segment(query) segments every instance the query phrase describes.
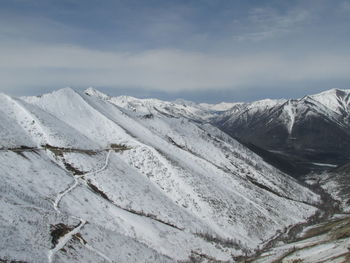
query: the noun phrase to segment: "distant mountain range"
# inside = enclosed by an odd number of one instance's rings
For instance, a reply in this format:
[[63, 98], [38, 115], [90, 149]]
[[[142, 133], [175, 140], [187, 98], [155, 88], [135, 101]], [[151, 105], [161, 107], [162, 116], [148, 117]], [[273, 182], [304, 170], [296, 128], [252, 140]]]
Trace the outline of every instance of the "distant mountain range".
[[264, 100], [251, 103], [238, 104], [212, 120], [212, 123], [233, 137], [237, 139], [269, 160], [282, 170], [296, 176], [307, 173], [316, 169], [322, 169], [341, 165], [349, 162], [350, 150], [350, 90], [342, 90], [334, 89], [318, 94], [304, 97], [300, 99], [282, 100]]

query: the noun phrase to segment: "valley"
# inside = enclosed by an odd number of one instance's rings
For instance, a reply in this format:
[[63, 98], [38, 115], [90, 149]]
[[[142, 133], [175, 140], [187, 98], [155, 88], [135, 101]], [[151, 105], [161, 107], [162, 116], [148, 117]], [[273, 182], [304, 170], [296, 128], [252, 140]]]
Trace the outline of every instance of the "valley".
[[[317, 253], [312, 251], [325, 250], [324, 261], [346, 262], [348, 241], [347, 186], [343, 183], [347, 180], [346, 151], [339, 157], [342, 146], [335, 147], [336, 155], [319, 158], [314, 156], [301, 155], [302, 162], [313, 163], [317, 170], [306, 166], [308, 175], [298, 174], [301, 165], [294, 159], [296, 148], [286, 150], [275, 141], [272, 147], [242, 138], [235, 139], [233, 134], [242, 126], [221, 126], [220, 118], [236, 110], [236, 116], [242, 116], [238, 111], [239, 107], [248, 107], [240, 103], [224, 104], [219, 106], [181, 101], [169, 102], [152, 99], [138, 99], [130, 97], [111, 97], [90, 88], [80, 93], [68, 88], [35, 97], [16, 98], [0, 94], [0, 153], [1, 173], [0, 196], [2, 203], [0, 207], [0, 234], [4, 237], [0, 242], [0, 262], [235, 262], [318, 262]], [[292, 126], [290, 121], [285, 122], [284, 131], [292, 134], [300, 122], [299, 111], [291, 109], [287, 114], [295, 114]], [[333, 118], [341, 129], [345, 129], [347, 114], [340, 118], [338, 113]], [[295, 139], [301, 152], [311, 146]], [[319, 152], [325, 151], [327, 145], [318, 145]], [[258, 134], [263, 128], [253, 128]]]

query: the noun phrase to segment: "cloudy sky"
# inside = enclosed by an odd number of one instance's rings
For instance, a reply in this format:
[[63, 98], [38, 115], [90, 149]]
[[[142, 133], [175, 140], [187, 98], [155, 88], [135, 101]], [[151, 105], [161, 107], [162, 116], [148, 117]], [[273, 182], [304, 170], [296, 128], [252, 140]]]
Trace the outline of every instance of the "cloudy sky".
[[350, 0], [186, 0], [0, 0], [0, 92], [16, 95], [36, 95], [69, 86], [80, 90], [91, 86], [113, 95], [125, 94], [141, 97], [157, 97], [163, 99], [183, 98], [198, 101], [216, 102], [221, 101], [247, 101], [265, 98], [298, 97], [332, 88], [350, 88]]

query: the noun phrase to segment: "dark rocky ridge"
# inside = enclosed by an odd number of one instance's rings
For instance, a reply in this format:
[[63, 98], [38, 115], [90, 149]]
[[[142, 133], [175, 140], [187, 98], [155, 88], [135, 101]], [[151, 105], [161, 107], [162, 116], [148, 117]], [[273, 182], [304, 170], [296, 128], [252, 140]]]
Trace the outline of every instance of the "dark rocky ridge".
[[254, 104], [247, 104], [239, 105], [213, 120], [213, 123], [222, 130], [240, 141], [261, 156], [268, 162], [274, 166], [291, 175], [296, 176], [304, 175], [314, 170], [320, 170], [329, 169], [329, 167], [316, 165], [313, 163], [321, 163], [332, 164], [340, 166], [348, 162], [350, 154], [350, 142], [349, 107], [347, 103], [349, 100], [349, 93], [340, 90], [336, 90], [332, 93], [323, 96], [335, 96], [336, 100], [339, 104], [337, 112], [316, 100], [311, 95], [297, 100], [290, 100], [261, 107], [254, 107]]

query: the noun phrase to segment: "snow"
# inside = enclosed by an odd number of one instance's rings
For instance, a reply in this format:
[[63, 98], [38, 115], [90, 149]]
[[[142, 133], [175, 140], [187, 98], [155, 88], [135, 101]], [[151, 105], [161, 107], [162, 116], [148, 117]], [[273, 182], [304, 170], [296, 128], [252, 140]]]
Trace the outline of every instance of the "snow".
[[311, 163], [318, 166], [322, 166], [327, 167], [336, 168], [337, 166], [337, 165], [325, 163]]
[[220, 102], [222, 103], [214, 104], [201, 103], [198, 105], [206, 109], [216, 111], [226, 111], [237, 105], [239, 105], [244, 104], [240, 102], [234, 103], [236, 102]]
[[287, 127], [288, 128], [288, 132], [291, 136], [292, 132], [292, 131], [295, 121], [296, 116], [296, 111], [291, 101], [288, 101], [285, 106], [284, 108], [288, 115], [288, 119], [287, 117], [288, 122]]
[[320, 174], [311, 174], [307, 176], [308, 181], [313, 182], [317, 182], [326, 192], [332, 196], [332, 198], [338, 202], [341, 209], [344, 213], [350, 213], [350, 193], [348, 187], [348, 172], [345, 168], [345, 171], [339, 171], [335, 170], [331, 170], [323, 172]]
[[[120, 143], [123, 137], [128, 137], [122, 129], [121, 129], [110, 120], [85, 102], [84, 98], [70, 88], [67, 88], [56, 91], [51, 94], [44, 95], [40, 98], [36, 97], [23, 98], [28, 102], [38, 107], [59, 119], [66, 124], [78, 131], [77, 134], [81, 133], [86, 138], [94, 142], [101, 147], [105, 147], [113, 143]], [[97, 147], [91, 148], [93, 149]]]
[[98, 250], [86, 243], [86, 244], [83, 245], [90, 250], [95, 253], [106, 261], [110, 263], [113, 263], [113, 261], [108, 257], [104, 254]]
[[23, 153], [26, 158], [16, 153], [10, 151], [8, 152], [0, 152], [1, 172], [0, 197], [1, 201], [0, 212], [0, 230], [2, 238], [0, 240], [0, 257], [25, 261], [47, 262], [47, 251], [51, 248], [49, 226], [58, 222], [63, 222], [66, 224], [71, 224], [75, 222], [63, 214], [57, 214], [52, 205], [53, 200], [57, 193], [67, 185], [71, 183], [71, 178], [57, 166], [52, 164], [51, 159], [43, 152], [34, 153], [30, 152]]
[[[331, 220], [331, 221], [320, 224], [310, 226], [304, 229], [303, 233], [299, 236], [299, 240], [289, 243], [283, 243], [267, 251], [260, 255], [255, 259], [251, 260], [252, 263], [261, 263], [280, 262], [284, 263], [295, 262], [306, 262], [310, 263], [327, 262], [347, 262], [346, 259], [348, 255], [348, 248], [350, 244], [350, 238], [346, 237], [336, 237], [335, 232], [343, 225], [348, 223], [349, 217], [348, 215], [337, 221]], [[327, 230], [321, 227], [328, 223], [332, 223], [334, 227]], [[321, 231], [316, 231], [309, 237], [304, 236], [307, 232], [312, 233], [312, 230], [321, 228]], [[345, 220], [345, 223], [341, 222]]]
[[[81, 94], [67, 88], [39, 97], [12, 98], [4, 95], [0, 96], [0, 117], [4, 122], [5, 131], [0, 131], [4, 139], [0, 153], [2, 168], [0, 198], [7, 201], [5, 206], [0, 207], [0, 234], [6, 237], [5, 241], [0, 241], [0, 258], [39, 262], [47, 262], [48, 258], [54, 262], [97, 262], [103, 260], [107, 262], [171, 262], [188, 259], [192, 252], [205, 254], [218, 260], [232, 260], [231, 254], [240, 256], [245, 248], [252, 250], [274, 236], [277, 231], [294, 224], [306, 221], [318, 209], [314, 206], [320, 201], [318, 196], [293, 179], [267, 164], [258, 156], [230, 137], [204, 121], [211, 110], [197, 104], [183, 101], [168, 102], [152, 99], [138, 99], [130, 97], [111, 97], [90, 88]], [[76, 227], [61, 238], [56, 248], [51, 248], [50, 226], [59, 223]], [[241, 244], [241, 248], [204, 239], [199, 233], [226, 240], [232, 239]], [[73, 150], [58, 152], [43, 148], [44, 143]], [[8, 147], [33, 146], [31, 151], [15, 152]], [[113, 143], [124, 147], [119, 150], [110, 149]], [[69, 168], [79, 170], [80, 174], [74, 174]], [[273, 102], [260, 102], [263, 106]]]
[[300, 122], [310, 117], [318, 116], [343, 128], [348, 129], [348, 125], [350, 117], [349, 104], [350, 106], [350, 90], [344, 90], [335, 89], [297, 99], [291, 99], [287, 100], [281, 99], [274, 100], [270, 99], [261, 100], [249, 103], [236, 104], [231, 108], [221, 114], [212, 116], [216, 117], [215, 122], [228, 129], [231, 127], [235, 127], [235, 123], [241, 125], [247, 124], [249, 129], [254, 129], [254, 124], [260, 120], [270, 119], [270, 122], [274, 120], [274, 123], [283, 124], [289, 135], [292, 135], [293, 127]]
[[59, 239], [57, 244], [53, 249], [49, 250], [48, 255], [48, 261], [49, 263], [53, 262], [53, 259], [56, 253], [63, 248], [70, 239], [72, 239], [73, 235], [77, 234], [80, 230], [86, 223], [86, 221], [82, 219], [80, 219], [80, 222], [77, 227], [76, 227], [71, 231]]
[[249, 107], [252, 109], [266, 108], [270, 108], [279, 105], [281, 105], [287, 101], [284, 99], [276, 99], [278, 100], [270, 99], [264, 99], [262, 100], [255, 101], [251, 103], [249, 103]]
[[72, 185], [68, 186], [68, 188], [64, 190], [65, 191], [59, 193], [55, 199], [54, 203], [53, 204], [55, 210], [59, 213], [60, 213], [59, 208], [58, 209], [59, 205], [59, 204], [61, 200], [66, 194], [70, 192], [75, 188], [77, 187], [79, 182], [77, 178], [75, 176], [74, 179], [74, 183]]
[[[202, 121], [206, 121], [211, 118], [217, 114], [219, 110], [213, 108], [222, 108], [226, 106], [229, 107], [229, 103], [220, 105], [198, 104], [193, 102], [180, 99], [171, 102], [154, 99], [139, 99], [134, 97], [128, 96], [122, 96], [114, 97], [108, 96], [100, 92], [90, 88], [86, 90], [85, 89], [84, 93], [90, 96], [98, 98], [102, 100], [107, 101], [122, 108], [126, 109], [133, 112], [138, 116], [143, 116], [148, 114], [152, 114], [159, 115], [159, 113], [169, 116], [177, 117], [181, 117], [199, 120]], [[237, 104], [236, 103], [232, 103], [232, 106]]]
[[340, 114], [342, 113], [342, 109], [349, 113], [348, 108], [349, 110], [350, 100], [349, 98], [350, 94], [350, 90], [332, 89], [310, 96], [310, 97], [315, 100], [322, 104], [333, 111]]

